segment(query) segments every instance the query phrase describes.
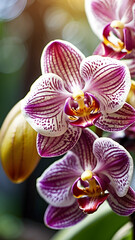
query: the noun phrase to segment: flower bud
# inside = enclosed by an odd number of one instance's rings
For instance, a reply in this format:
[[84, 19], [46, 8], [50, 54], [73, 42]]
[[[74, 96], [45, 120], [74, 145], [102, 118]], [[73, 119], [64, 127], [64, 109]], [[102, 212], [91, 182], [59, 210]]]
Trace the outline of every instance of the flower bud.
[[128, 94], [127, 100], [126, 100], [129, 104], [135, 108], [135, 81], [133, 80], [131, 80], [131, 86], [130, 90]]
[[31, 127], [25, 119], [21, 112], [21, 101], [20, 101], [13, 107], [7, 116], [1, 128], [0, 137], [0, 152], [2, 165], [4, 169], [5, 172], [9, 178], [9, 179], [15, 183], [20, 183], [24, 181], [33, 171], [37, 165], [40, 159], [40, 157], [37, 152], [36, 145], [36, 138], [37, 134]]

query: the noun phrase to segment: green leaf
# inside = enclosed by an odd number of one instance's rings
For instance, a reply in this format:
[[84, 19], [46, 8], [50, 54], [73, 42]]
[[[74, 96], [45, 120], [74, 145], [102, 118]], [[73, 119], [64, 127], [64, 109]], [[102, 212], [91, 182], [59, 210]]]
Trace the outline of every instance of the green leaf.
[[112, 240], [132, 240], [133, 239], [132, 232], [132, 224], [133, 223], [129, 222], [127, 223], [123, 226], [123, 227], [119, 229], [113, 237]]
[[128, 220], [128, 218], [126, 217], [119, 216], [113, 212], [107, 203], [104, 203], [96, 212], [92, 214], [87, 217], [81, 222], [74, 226], [67, 229], [61, 230], [56, 233], [51, 240], [82, 240], [87, 239], [91, 240], [92, 239], [99, 240], [103, 239], [106, 240], [110, 240], [118, 229], [122, 227]]

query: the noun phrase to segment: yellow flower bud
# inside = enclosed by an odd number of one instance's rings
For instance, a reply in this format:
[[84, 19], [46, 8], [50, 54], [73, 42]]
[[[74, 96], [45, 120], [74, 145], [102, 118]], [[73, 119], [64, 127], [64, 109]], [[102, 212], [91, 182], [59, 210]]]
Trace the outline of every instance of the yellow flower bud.
[[133, 80], [131, 80], [131, 87], [126, 101], [132, 106], [135, 108], [135, 81]]
[[2, 165], [5, 172], [9, 178], [9, 179], [15, 183], [20, 183], [24, 181], [33, 171], [37, 165], [40, 159], [40, 157], [37, 152], [36, 145], [36, 138], [37, 134], [31, 127], [28, 123], [23, 116], [21, 112], [21, 101], [20, 101], [13, 107], [7, 116], [1, 128], [0, 137], [0, 152]]

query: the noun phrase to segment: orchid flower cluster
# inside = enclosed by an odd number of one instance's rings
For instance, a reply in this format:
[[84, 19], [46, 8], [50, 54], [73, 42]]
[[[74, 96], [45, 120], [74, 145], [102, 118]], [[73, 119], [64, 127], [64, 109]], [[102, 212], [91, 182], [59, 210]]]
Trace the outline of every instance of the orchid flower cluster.
[[44, 49], [41, 58], [41, 68], [42, 74], [32, 85], [29, 92], [21, 102], [21, 110], [23, 115], [29, 124], [37, 133], [36, 145], [38, 153], [41, 157], [50, 158], [58, 156], [62, 156], [59, 160], [50, 165], [37, 180], [37, 190], [41, 196], [49, 205], [45, 213], [44, 220], [49, 227], [56, 229], [66, 228], [77, 223], [97, 210], [102, 203], [106, 200], [114, 212], [120, 215], [127, 216], [131, 215], [135, 210], [135, 192], [131, 186], [134, 165], [133, 160], [129, 152], [117, 142], [109, 137], [102, 136], [98, 136], [91, 127], [101, 132], [111, 132], [128, 131], [129, 128], [134, 131], [135, 121], [135, 106], [134, 101], [135, 97], [135, 83], [133, 79], [135, 74], [135, 0], [85, 0], [85, 9], [88, 20], [92, 29], [101, 41], [95, 50], [92, 56], [85, 57], [83, 53], [72, 44], [63, 40], [55, 40], [50, 42]]

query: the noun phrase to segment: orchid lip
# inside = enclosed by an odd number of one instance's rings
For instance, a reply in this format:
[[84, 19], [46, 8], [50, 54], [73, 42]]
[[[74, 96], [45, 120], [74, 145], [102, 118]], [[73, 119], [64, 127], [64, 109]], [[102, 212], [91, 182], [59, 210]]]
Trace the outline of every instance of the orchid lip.
[[[100, 185], [92, 175], [94, 174], [91, 171], [87, 170], [85, 171], [84, 171], [80, 178], [77, 179], [74, 183], [72, 187], [73, 196], [76, 198], [80, 209], [81, 210], [86, 213], [89, 214], [95, 212], [102, 203], [106, 200], [109, 195], [109, 193], [105, 193]], [[83, 178], [84, 180], [84, 181], [82, 180]]]
[[[128, 43], [129, 41], [130, 43], [127, 47], [127, 40], [125, 34], [123, 33], [127, 30], [126, 29], [124, 25], [121, 21], [113, 20], [110, 24], [106, 25], [106, 26], [103, 31], [103, 41], [105, 45], [110, 47], [114, 49], [114, 51], [118, 52], [123, 51], [130, 53], [132, 49], [132, 43], [131, 38], [130, 40], [130, 42], [128, 39]], [[131, 37], [131, 36], [128, 35], [128, 37], [132, 38]]]
[[[77, 198], [86, 197], [84, 196], [93, 197], [98, 197], [105, 194], [104, 193], [104, 192], [102, 188], [99, 184], [93, 176], [92, 178], [92, 174], [89, 179], [88, 178], [86, 178], [90, 176], [87, 175], [87, 177], [85, 175], [85, 179], [87, 179], [87, 180], [83, 181], [81, 175], [81, 178], [77, 179], [73, 185], [73, 189], [72, 187], [74, 197]], [[85, 170], [84, 174], [86, 172]]]
[[68, 98], [65, 104], [64, 111], [68, 116], [69, 122], [72, 124], [70, 125], [75, 125], [80, 127], [84, 127], [93, 125], [94, 121], [100, 116], [100, 107], [99, 102], [96, 98], [96, 97], [91, 94], [88, 94], [86, 91], [85, 93], [81, 90], [74, 92], [72, 96]]

